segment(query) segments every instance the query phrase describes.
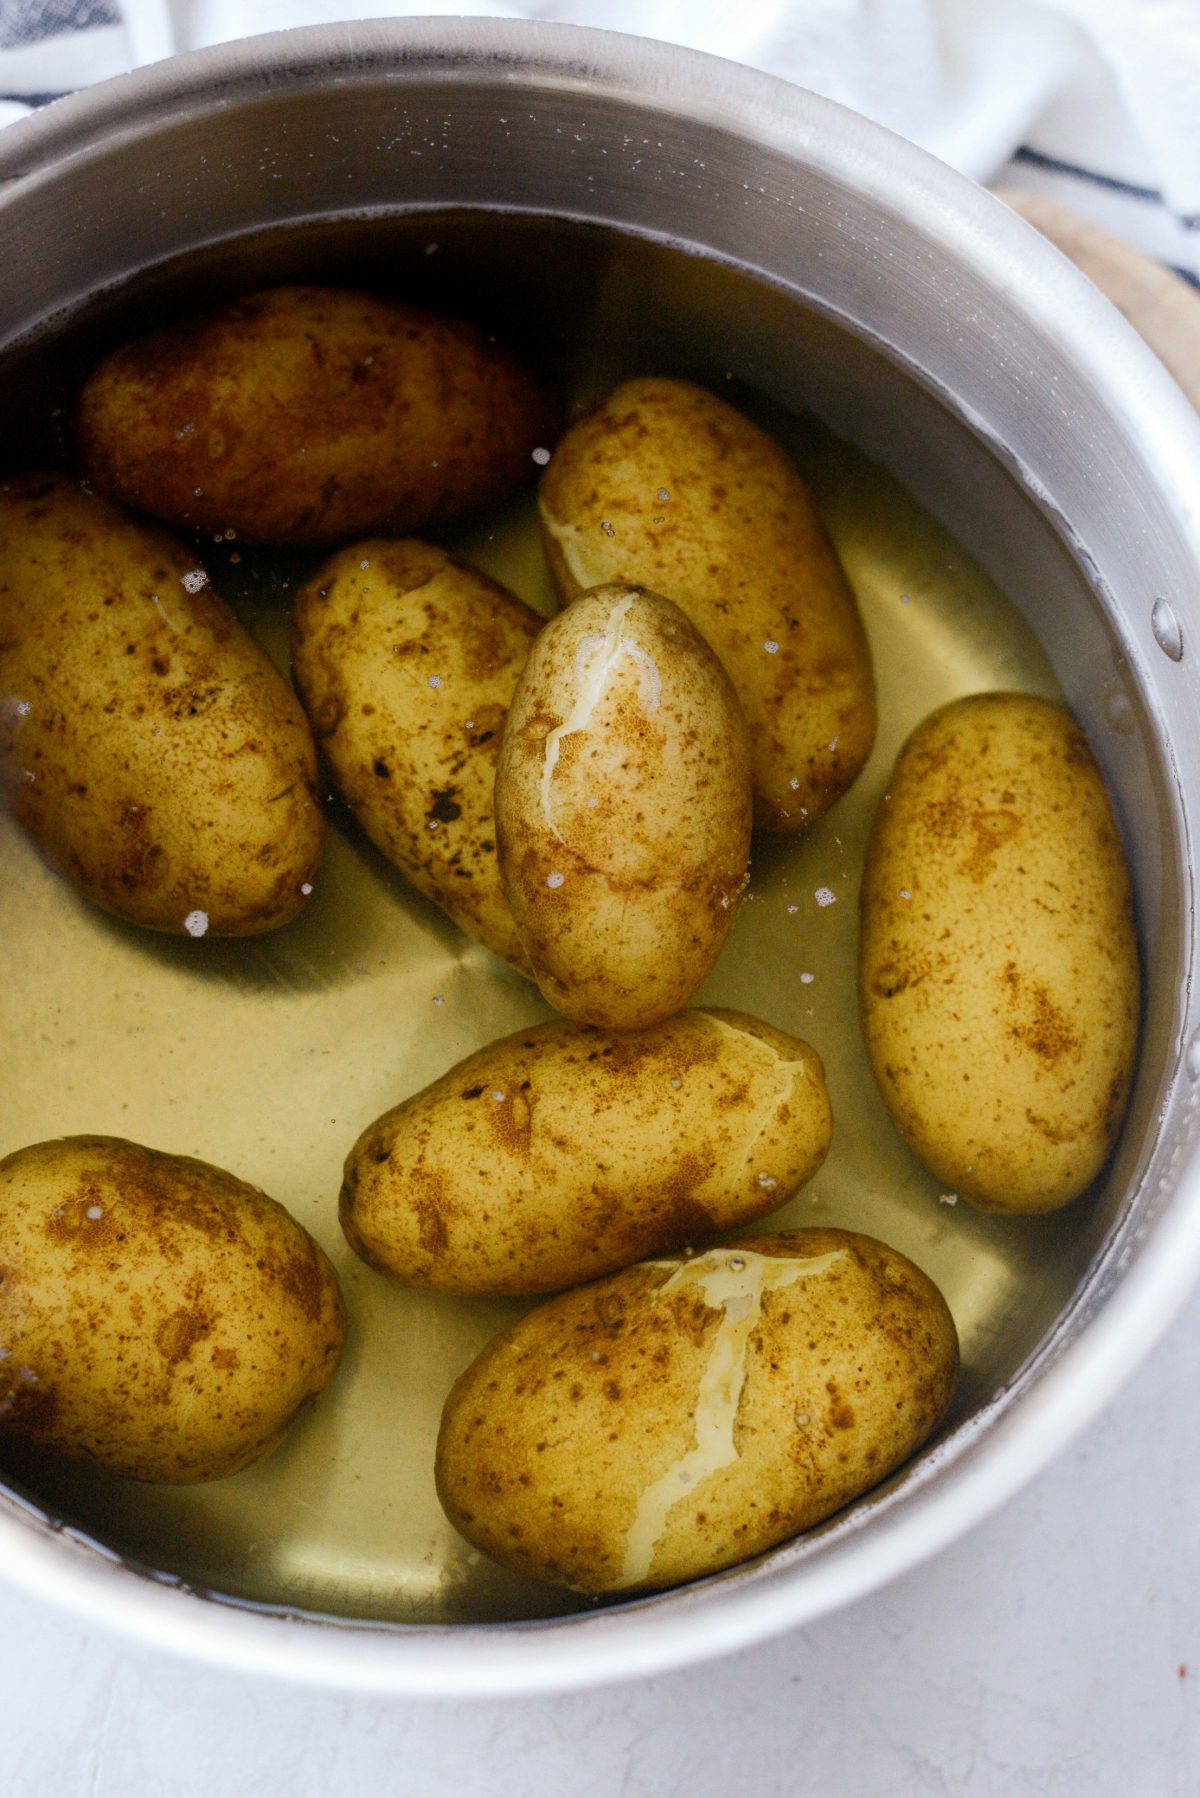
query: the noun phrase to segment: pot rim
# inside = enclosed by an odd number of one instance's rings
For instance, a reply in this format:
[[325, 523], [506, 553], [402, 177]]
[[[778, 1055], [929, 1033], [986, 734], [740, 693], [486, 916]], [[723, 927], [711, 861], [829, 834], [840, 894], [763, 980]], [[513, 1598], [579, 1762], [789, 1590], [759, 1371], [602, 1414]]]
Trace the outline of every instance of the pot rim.
[[[567, 1619], [486, 1625], [386, 1625], [292, 1616], [201, 1595], [125, 1564], [15, 1499], [0, 1509], [0, 1554], [6, 1579], [33, 1595], [141, 1642], [247, 1673], [343, 1689], [417, 1697], [531, 1695], [641, 1677], [733, 1651], [821, 1616], [911, 1569], [998, 1508], [1090, 1422], [1166, 1330], [1200, 1274], [1200, 1169], [1192, 1165], [1097, 1309], [1009, 1409], [999, 1399], [934, 1452], [902, 1492], [871, 1506], [857, 1530], [804, 1559], [778, 1549], [763, 1562], [682, 1590]], [[231, 104], [277, 85], [456, 76], [466, 72], [528, 91], [576, 86], [728, 129], [744, 140], [796, 154], [880, 197], [1000, 293], [1036, 303], [1038, 323], [1137, 438], [1144, 461], [1200, 557], [1200, 476], [1200, 427], [1183, 394], [1129, 325], [1055, 248], [987, 192], [902, 138], [805, 89], [707, 54], [605, 31], [531, 21], [435, 17], [304, 27], [191, 52], [72, 95], [0, 131], [0, 197], [115, 135], [151, 133], [157, 121]], [[1175, 1130], [1182, 1130], [1181, 1045], [1197, 1021], [1189, 985], [1186, 1020], [1163, 1083]], [[1190, 966], [1195, 940], [1195, 897], [1191, 883], [1185, 895], [1185, 954]], [[1200, 637], [1200, 603], [1188, 619]]]

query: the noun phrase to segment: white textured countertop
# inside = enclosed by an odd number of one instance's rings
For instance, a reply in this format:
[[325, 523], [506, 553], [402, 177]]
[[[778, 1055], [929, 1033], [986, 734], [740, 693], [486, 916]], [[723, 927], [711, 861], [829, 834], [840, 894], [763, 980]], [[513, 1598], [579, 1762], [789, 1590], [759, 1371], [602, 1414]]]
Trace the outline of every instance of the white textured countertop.
[[0, 1795], [11, 1798], [393, 1798], [580, 1798], [814, 1794], [814, 1798], [1191, 1798], [1200, 1788], [1200, 1535], [1194, 1491], [1200, 1476], [1200, 1295], [1105, 1415], [1008, 1508], [925, 1567], [838, 1615], [739, 1655], [676, 1674], [566, 1697], [502, 1702], [413, 1702], [348, 1698], [230, 1676], [109, 1638], [0, 1586]]

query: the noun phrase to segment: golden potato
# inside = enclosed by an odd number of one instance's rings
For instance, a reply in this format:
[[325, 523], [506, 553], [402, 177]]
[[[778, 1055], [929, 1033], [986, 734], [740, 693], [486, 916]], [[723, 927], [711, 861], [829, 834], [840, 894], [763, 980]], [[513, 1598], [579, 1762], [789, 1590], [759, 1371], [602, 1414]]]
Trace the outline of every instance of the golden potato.
[[1139, 965], [1128, 872], [1105, 784], [1084, 735], [1064, 707], [1017, 693], [991, 693], [956, 701], [931, 715], [907, 740], [874, 826], [863, 880], [860, 995], [866, 1045], [883, 1094], [903, 1138], [941, 1181], [985, 1209], [1037, 1213], [1061, 1206], [1082, 1192], [1109, 1157], [1125, 1107], [1134, 1063], [1139, 1007]]
[[499, 881], [493, 811], [496, 762], [508, 704], [542, 619], [496, 583], [437, 549], [418, 542], [371, 539], [336, 554], [322, 565], [298, 595], [293, 622], [293, 672], [299, 691], [336, 786], [373, 841], [418, 890], [438, 904], [462, 929], [527, 974], [531, 971]]
[[876, 721], [874, 683], [868, 644], [852, 593], [804, 480], [777, 442], [728, 404], [689, 382], [644, 377], [626, 383], [565, 434], [541, 480], [539, 500], [544, 543], [557, 586], [565, 599], [602, 582], [641, 583], [675, 600], [704, 635], [732, 678], [751, 730], [756, 826], [780, 833], [802, 829], [849, 788], [873, 747]]
[[333, 1268], [318, 1246], [281, 1205], [218, 1168], [107, 1136], [81, 1136], [26, 1147], [0, 1162], [0, 1429], [122, 1477], [175, 1483], [215, 1479], [243, 1468], [273, 1448], [303, 1403], [329, 1383], [345, 1340], [342, 1301]]
[[25, 473], [0, 484], [0, 793], [53, 865], [104, 910], [161, 931], [239, 935], [267, 930], [290, 920], [311, 890], [324, 839], [313, 743], [300, 706], [273, 664], [213, 591], [196, 557], [159, 528], [138, 524], [64, 476]]
[[644, 1028], [682, 1008], [710, 969], [727, 934], [745, 881], [751, 808], [748, 735], [736, 695], [713, 653], [679, 609], [666, 599], [633, 587], [604, 587], [585, 595], [543, 629], [516, 687], [501, 747], [494, 792], [502, 885], [539, 987], [556, 1010], [578, 1021], [615, 1029]]
[[552, 439], [554, 412], [539, 383], [488, 335], [468, 324], [405, 303], [333, 287], [291, 286], [257, 292], [141, 337], [108, 355], [84, 385], [77, 410], [77, 441], [85, 470], [103, 492], [179, 527], [227, 531], [270, 545], [323, 546], [377, 531], [409, 532], [444, 526], [503, 497], [533, 473], [532, 451]]
[[490, 1343], [455, 1384], [444, 1409], [436, 1461], [438, 1492], [449, 1519], [471, 1543], [507, 1566], [580, 1592], [609, 1593], [667, 1586], [728, 1568], [812, 1526], [884, 1478], [930, 1434], [949, 1407], [959, 1363], [955, 1326], [937, 1287], [906, 1258], [868, 1236], [816, 1228], [751, 1239], [688, 1259], [651, 1260], [542, 1304]]
[[383, 1116], [364, 1132], [347, 1159], [340, 1210], [349, 1242], [371, 1265], [409, 1285], [465, 1294], [550, 1292], [759, 1218], [782, 1204], [816, 1172], [828, 1149], [832, 1123], [820, 1059], [808, 1045], [740, 1012], [694, 1010], [681, 1013], [643, 1032], [612, 1033], [560, 1020], [538, 1025], [489, 1045]]

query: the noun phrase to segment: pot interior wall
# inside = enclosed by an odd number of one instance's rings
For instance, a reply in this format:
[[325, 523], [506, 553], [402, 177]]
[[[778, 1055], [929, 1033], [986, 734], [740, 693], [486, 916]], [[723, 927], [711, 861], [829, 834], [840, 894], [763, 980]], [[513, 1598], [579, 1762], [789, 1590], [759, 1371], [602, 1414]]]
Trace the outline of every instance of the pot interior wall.
[[[1174, 1025], [1181, 883], [1168, 776], [1124, 643], [1060, 520], [923, 380], [785, 286], [660, 239], [517, 212], [422, 210], [296, 223], [191, 249], [83, 298], [11, 348], [0, 375], [9, 461], [64, 455], [64, 423], [79, 375], [110, 342], [224, 294], [280, 280], [336, 278], [482, 316], [563, 381], [577, 405], [638, 370], [697, 377], [755, 410], [791, 443], [814, 485], [863, 604], [879, 670], [883, 721], [878, 749], [853, 794], [801, 844], [758, 847], [750, 901], [701, 999], [741, 1006], [812, 1039], [826, 1061], [838, 1123], [827, 1168], [778, 1221], [835, 1223], [881, 1235], [917, 1260], [945, 1290], [963, 1337], [964, 1376], [948, 1435], [1006, 1392], [1052, 1337], [1123, 1215], [1145, 1157]], [[224, 1164], [283, 1199], [336, 1257], [351, 1309], [352, 1343], [337, 1386], [263, 1466], [206, 1489], [155, 1489], [106, 1480], [7, 1448], [3, 1461], [17, 1490], [113, 1550], [206, 1589], [294, 1609], [414, 1623], [557, 1615], [573, 1602], [481, 1564], [442, 1520], [432, 1493], [431, 1451], [442, 1394], [476, 1349], [521, 1307], [443, 1300], [384, 1287], [342, 1245], [334, 1214], [340, 1161], [361, 1126], [486, 1039], [546, 1014], [534, 991], [458, 938], [338, 814], [325, 874], [311, 908], [294, 924], [258, 942], [190, 944], [149, 938], [86, 909], [5, 826], [0, 892], [7, 944], [0, 1013], [14, 1071], [0, 1105], [0, 1153], [57, 1134], [105, 1130]], [[1050, 1219], [985, 1218], [940, 1190], [898, 1140], [875, 1093], [858, 1039], [854, 994], [857, 877], [865, 835], [899, 741], [929, 708], [954, 694], [997, 685], [1064, 693], [1084, 723], [1114, 787], [1133, 861], [1148, 982], [1142, 1076], [1117, 1161], [1094, 1193]], [[281, 657], [289, 587], [308, 564], [205, 544], [215, 581]], [[526, 500], [457, 544], [544, 611], [551, 604]]]

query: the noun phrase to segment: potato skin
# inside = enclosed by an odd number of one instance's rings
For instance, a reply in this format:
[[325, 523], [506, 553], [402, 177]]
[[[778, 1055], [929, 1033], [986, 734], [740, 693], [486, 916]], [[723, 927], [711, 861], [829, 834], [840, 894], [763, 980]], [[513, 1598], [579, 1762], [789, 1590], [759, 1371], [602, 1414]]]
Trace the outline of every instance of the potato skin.
[[866, 1044], [880, 1088], [901, 1134], [938, 1179], [985, 1210], [1047, 1212], [1077, 1197], [1097, 1174], [1113, 1147], [1128, 1097], [1136, 1050], [1139, 1008], [1139, 965], [1129, 878], [1107, 790], [1086, 738], [1063, 706], [1016, 693], [990, 693], [947, 704], [918, 727], [902, 750], [870, 840], [861, 895], [860, 999]]
[[542, 619], [499, 585], [438, 549], [413, 540], [369, 539], [330, 557], [299, 592], [293, 617], [293, 676], [336, 786], [372, 840], [417, 889], [440, 906], [462, 929], [527, 975], [531, 972], [499, 880], [493, 808], [496, 763], [508, 704]]
[[615, 1029], [644, 1028], [681, 1009], [709, 971], [729, 930], [746, 877], [751, 807], [748, 735], [731, 683], [702, 637], [672, 602], [636, 587], [603, 587], [585, 595], [546, 626], [537, 639], [513, 696], [497, 767], [495, 810], [502, 885], [540, 989], [557, 1011], [577, 1021]]
[[234, 935], [257, 933], [283, 924], [302, 907], [320, 861], [324, 825], [316, 795], [316, 753], [300, 705], [272, 663], [211, 588], [199, 561], [164, 531], [135, 522], [64, 476], [25, 473], [0, 484], [0, 793], [52, 863], [94, 903], [134, 923], [165, 931]]
[[81, 1136], [29, 1146], [0, 1161], [0, 1233], [4, 1263], [0, 1280], [0, 1428], [118, 1476], [179, 1484], [218, 1478], [247, 1466], [273, 1448], [301, 1405], [330, 1381], [340, 1357], [346, 1328], [335, 1271], [321, 1250], [282, 1206], [219, 1168], [110, 1137]]
[[837, 1230], [799, 1230], [728, 1245], [689, 1261], [676, 1258], [647, 1262], [538, 1306], [489, 1345], [453, 1387], [444, 1410], [437, 1454], [437, 1489], [448, 1518], [476, 1547], [521, 1572], [587, 1594], [665, 1587], [716, 1572], [809, 1528], [887, 1476], [933, 1431], [950, 1402], [959, 1366], [952, 1316], [932, 1281], [902, 1255], [871, 1238]]
[[371, 1264], [405, 1284], [471, 1295], [555, 1291], [752, 1221], [783, 1204], [816, 1172], [829, 1147], [832, 1123], [820, 1059], [808, 1045], [742, 1013], [687, 1010], [642, 1033], [614, 1033], [555, 1019], [482, 1048], [365, 1130], [347, 1160], [340, 1215], [350, 1245]]
[[598, 582], [640, 583], [675, 600], [699, 628], [730, 675], [750, 725], [754, 760], [755, 826], [780, 833], [807, 827], [849, 788], [869, 755], [877, 728], [874, 683], [869, 647], [854, 598], [803, 478], [779, 444], [727, 403], [688, 381], [644, 377], [624, 384], [563, 436], [539, 484], [542, 535], [556, 584], [565, 601]]
[[403, 533], [445, 526], [503, 497], [533, 473], [532, 449], [553, 439], [554, 412], [538, 382], [492, 339], [471, 325], [398, 301], [333, 287], [287, 286], [250, 294], [143, 336], [108, 355], [85, 383], [77, 406], [76, 433], [83, 466], [100, 491], [178, 527], [234, 532], [251, 540], [281, 546], [325, 546], [376, 531]]

